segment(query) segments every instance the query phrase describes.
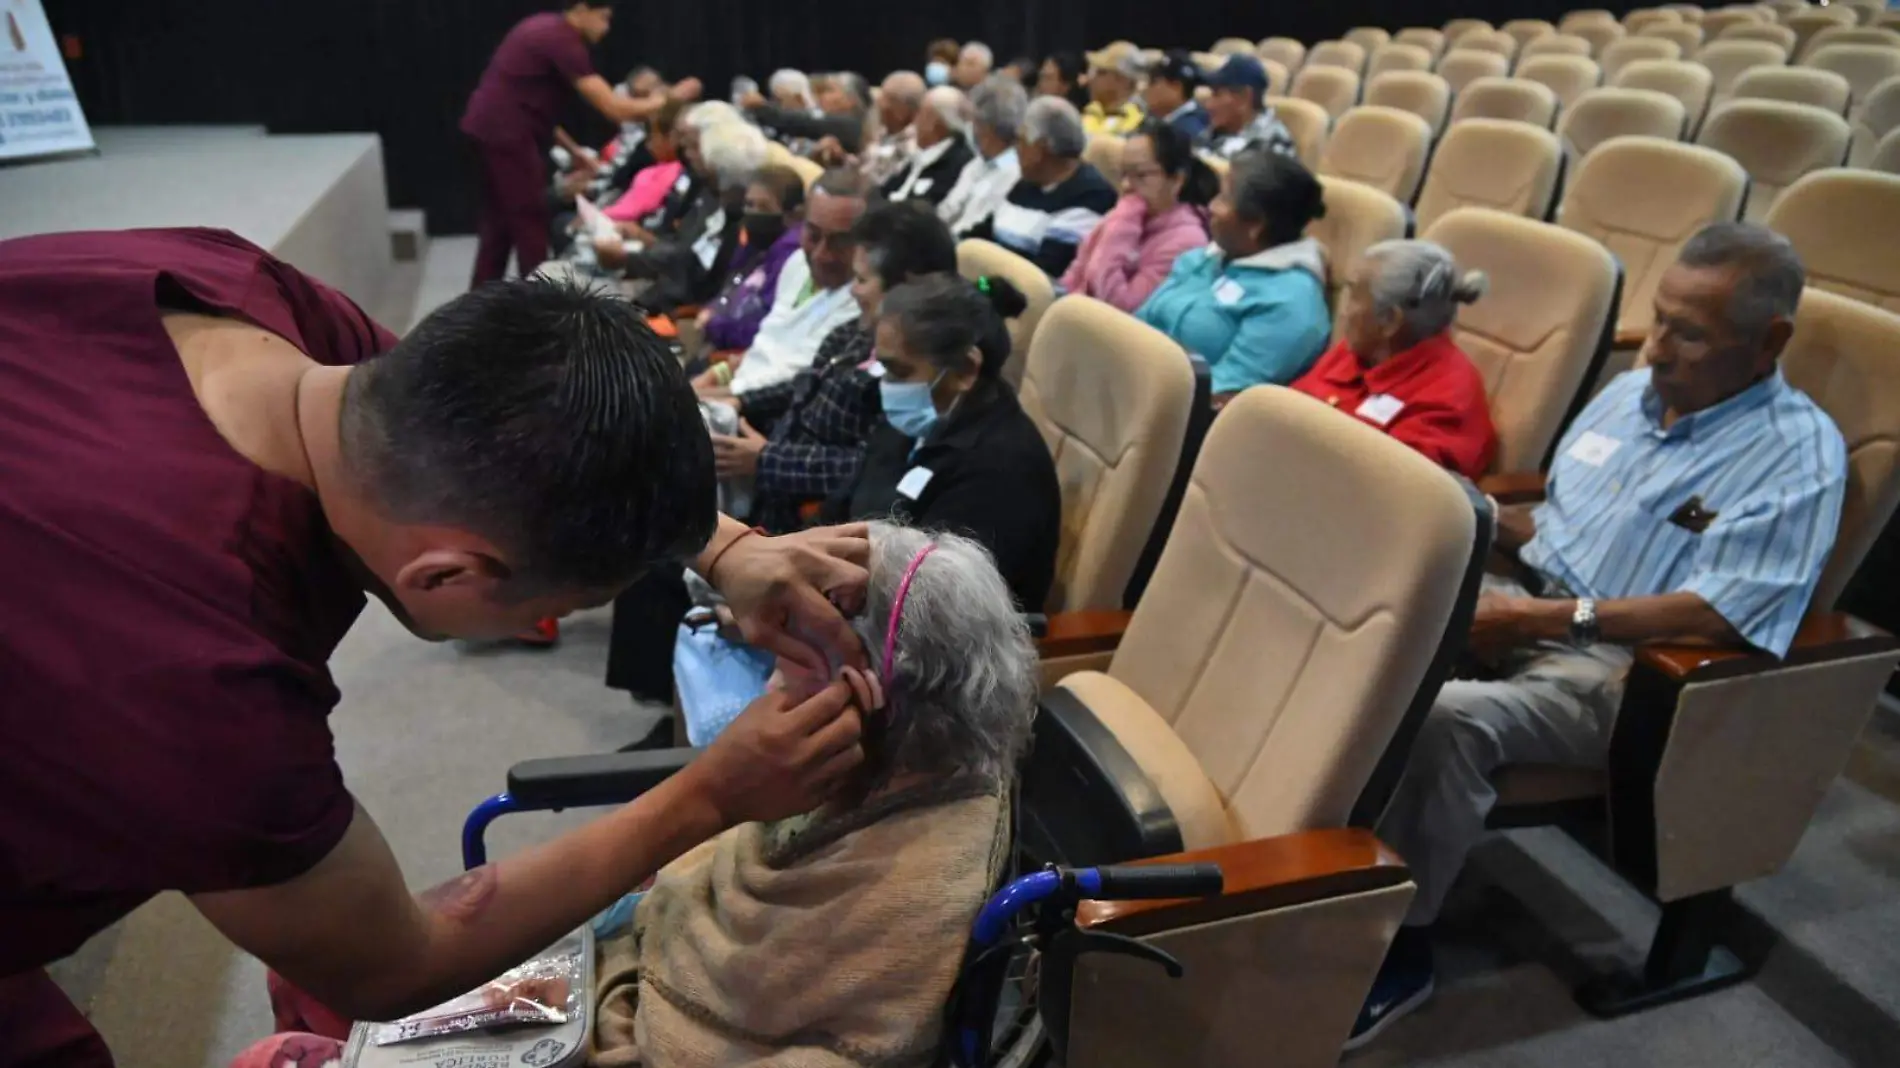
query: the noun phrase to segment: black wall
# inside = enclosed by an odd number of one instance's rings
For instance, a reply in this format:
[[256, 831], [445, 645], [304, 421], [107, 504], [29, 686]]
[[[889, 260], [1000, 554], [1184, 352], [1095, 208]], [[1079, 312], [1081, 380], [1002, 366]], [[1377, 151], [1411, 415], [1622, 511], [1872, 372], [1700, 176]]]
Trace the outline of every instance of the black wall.
[[[524, 14], [560, 6], [558, 0], [50, 0], [46, 7], [57, 34], [76, 36], [82, 53], [70, 66], [81, 101], [93, 124], [259, 123], [278, 133], [373, 131], [382, 135], [391, 204], [426, 209], [432, 231], [465, 232], [473, 228], [474, 179], [455, 128], [464, 102], [497, 41]], [[986, 40], [1003, 63], [1010, 56], [1093, 46], [1124, 36], [1148, 46], [1205, 48], [1221, 36], [1289, 35], [1308, 42], [1338, 35], [1354, 25], [1438, 25], [1457, 14], [1489, 18], [1548, 16], [1582, 4], [1539, 0], [1415, 0], [1402, 4], [1357, 0], [1323, 4], [1273, 4], [1227, 0], [971, 0], [955, 3], [896, 0], [673, 0], [665, 3], [621, 0], [613, 33], [595, 51], [597, 66], [613, 82], [636, 62], [650, 62], [669, 74], [698, 74], [719, 97], [736, 73], [762, 78], [777, 67], [859, 70], [875, 78], [897, 67], [920, 68], [926, 41], [939, 36]], [[609, 132], [604, 121], [575, 112], [568, 128], [595, 141]]]

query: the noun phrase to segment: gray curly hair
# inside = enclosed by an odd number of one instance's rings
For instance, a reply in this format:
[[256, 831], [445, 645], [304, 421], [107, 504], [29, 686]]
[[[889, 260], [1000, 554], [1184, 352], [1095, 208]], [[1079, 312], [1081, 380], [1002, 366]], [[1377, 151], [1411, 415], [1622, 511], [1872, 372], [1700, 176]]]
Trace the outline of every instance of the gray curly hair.
[[1482, 271], [1461, 272], [1452, 254], [1440, 244], [1417, 240], [1393, 240], [1372, 244], [1362, 255], [1368, 267], [1368, 288], [1375, 311], [1382, 319], [1395, 308], [1402, 313], [1407, 337], [1416, 342], [1445, 331], [1455, 319], [1458, 305], [1476, 301], [1485, 293], [1489, 281]]

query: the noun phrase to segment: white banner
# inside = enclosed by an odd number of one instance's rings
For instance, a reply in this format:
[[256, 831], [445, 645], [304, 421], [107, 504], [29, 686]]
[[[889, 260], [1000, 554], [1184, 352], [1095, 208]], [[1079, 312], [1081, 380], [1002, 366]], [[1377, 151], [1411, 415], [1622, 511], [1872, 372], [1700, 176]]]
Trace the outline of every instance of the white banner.
[[0, 13], [4, 14], [4, 29], [0, 31], [0, 161], [93, 149], [95, 145], [40, 0], [0, 0]]

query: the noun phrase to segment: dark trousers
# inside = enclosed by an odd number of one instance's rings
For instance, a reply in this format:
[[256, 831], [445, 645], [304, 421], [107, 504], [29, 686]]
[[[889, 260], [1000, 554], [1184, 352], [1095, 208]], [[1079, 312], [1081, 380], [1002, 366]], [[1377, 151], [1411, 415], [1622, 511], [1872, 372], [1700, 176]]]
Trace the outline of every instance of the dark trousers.
[[103, 1040], [89, 1022], [43, 970], [35, 970], [0, 979], [0, 1068], [113, 1068], [114, 1060]]
[[482, 178], [478, 235], [479, 241], [473, 277], [474, 286], [503, 278], [512, 251], [520, 277], [527, 277], [548, 257], [550, 216], [546, 172], [539, 147], [529, 138], [495, 143], [475, 141]]
[[672, 658], [677, 629], [691, 602], [678, 566], [654, 570], [614, 600], [606, 685], [612, 688], [624, 690], [645, 701], [670, 704], [673, 698], [674, 682]]

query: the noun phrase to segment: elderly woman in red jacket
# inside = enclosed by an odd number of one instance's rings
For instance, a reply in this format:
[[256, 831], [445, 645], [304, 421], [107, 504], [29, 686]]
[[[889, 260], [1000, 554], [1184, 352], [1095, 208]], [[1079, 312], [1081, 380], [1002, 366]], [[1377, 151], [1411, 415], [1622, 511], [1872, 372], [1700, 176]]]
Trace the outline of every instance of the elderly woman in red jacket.
[[1486, 471], [1496, 453], [1497, 441], [1482, 375], [1447, 333], [1459, 305], [1477, 300], [1486, 290], [1483, 272], [1462, 272], [1448, 250], [1427, 241], [1397, 240], [1372, 245], [1353, 268], [1341, 293], [1342, 311], [1338, 338], [1316, 364], [1290, 386], [1380, 428], [1452, 472], [1475, 479]]

